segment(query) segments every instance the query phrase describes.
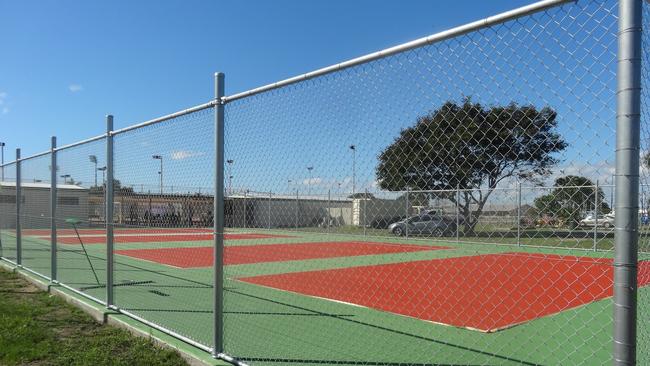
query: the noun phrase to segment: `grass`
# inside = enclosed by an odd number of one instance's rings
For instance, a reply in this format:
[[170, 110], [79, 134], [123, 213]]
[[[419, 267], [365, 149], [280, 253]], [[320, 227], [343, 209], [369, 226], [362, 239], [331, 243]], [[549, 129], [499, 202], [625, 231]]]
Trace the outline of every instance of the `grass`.
[[91, 317], [60, 299], [39, 290], [25, 280], [10, 272], [0, 269], [0, 365], [148, 365], [157, 366], [188, 365], [178, 353], [155, 346], [152, 341], [134, 336], [124, 330], [96, 323]]

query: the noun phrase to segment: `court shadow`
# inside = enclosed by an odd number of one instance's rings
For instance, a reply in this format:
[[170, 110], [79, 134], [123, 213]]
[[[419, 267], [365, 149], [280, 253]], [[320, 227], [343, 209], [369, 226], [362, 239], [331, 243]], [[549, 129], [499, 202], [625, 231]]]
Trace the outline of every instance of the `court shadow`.
[[[503, 361], [519, 363], [523, 365], [538, 366], [539, 364], [519, 359], [505, 355], [502, 355], [457, 344], [438, 339], [423, 336], [375, 324], [364, 322], [359, 320], [326, 313], [316, 310], [300, 306], [266, 298], [243, 292], [241, 290], [229, 289], [228, 292], [250, 298], [288, 307], [294, 309], [311, 312], [323, 316], [379, 330], [398, 335], [429, 342], [435, 344], [446, 346], [486, 356], [493, 357]], [[384, 362], [362, 361], [353, 361], [349, 363], [345, 361], [329, 360], [288, 359], [285, 361], [277, 361], [274, 359], [275, 362], [297, 363], [319, 363], [365, 365], [425, 365], [429, 366], [436, 365], [441, 365], [437, 363], [433, 364], [396, 363]], [[262, 360], [271, 361], [267, 358], [255, 358], [239, 357], [238, 359], [249, 361]]]

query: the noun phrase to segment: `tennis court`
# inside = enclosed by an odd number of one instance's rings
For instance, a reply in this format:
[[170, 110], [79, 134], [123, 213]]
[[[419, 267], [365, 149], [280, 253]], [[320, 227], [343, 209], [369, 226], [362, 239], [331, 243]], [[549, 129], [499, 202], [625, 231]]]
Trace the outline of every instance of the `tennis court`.
[[[290, 261], [324, 258], [349, 257], [355, 256], [410, 252], [431, 250], [450, 249], [445, 247], [414, 245], [398, 245], [386, 243], [351, 241], [342, 241], [340, 242], [327, 242], [307, 243], [230, 246], [225, 248], [224, 257], [224, 264], [229, 265]], [[114, 251], [118, 254], [182, 268], [211, 267], [214, 260], [214, 247], [192, 247], [190, 248], [136, 249]]]
[[[545, 352], [528, 352], [507, 346], [494, 351], [488, 346], [498, 340], [499, 344], [515, 343], [522, 331], [546, 341], [551, 337], [558, 342], [582, 344], [583, 340], [561, 333], [566, 324], [573, 324], [577, 333], [605, 341], [610, 335], [607, 313], [611, 311], [612, 277], [611, 258], [590, 252], [526, 248], [516, 251], [506, 247], [416, 239], [368, 238], [275, 230], [239, 230], [228, 231], [225, 250], [225, 332], [230, 335], [228, 347], [248, 361], [285, 358], [277, 364], [293, 363], [310, 364], [362, 362], [373, 364], [425, 363], [433, 357], [452, 364], [487, 363], [537, 364], [551, 356]], [[156, 229], [116, 229], [115, 260], [115, 297], [121, 308], [201, 342], [210, 342], [212, 331], [212, 238], [208, 230]], [[103, 298], [105, 291], [105, 248], [101, 230], [81, 228], [79, 239], [73, 231], [59, 231], [66, 240], [58, 244], [60, 275], [76, 288], [93, 297]], [[23, 237], [24, 254], [31, 267], [47, 269], [49, 238], [35, 230]], [[406, 353], [395, 356], [380, 348], [368, 347], [388, 337], [407, 349], [429, 346], [433, 354]], [[582, 345], [575, 357], [600, 357], [604, 351], [597, 340], [592, 348]], [[647, 297], [648, 276], [640, 277], [641, 297]], [[640, 273], [650, 272], [649, 262], [641, 262]], [[88, 245], [82, 251], [78, 239], [101, 245]], [[346, 352], [334, 355], [329, 352], [334, 346]], [[248, 325], [257, 332], [241, 332]], [[284, 339], [269, 337], [279, 331]], [[2, 239], [8, 239], [13, 234], [5, 231]], [[361, 347], [369, 352], [359, 354]]]
[[[200, 232], [194, 233], [170, 233], [148, 232], [144, 231], [140, 233], [119, 233], [114, 235], [114, 242], [119, 243], [143, 243], [147, 242], [151, 243], [168, 242], [206, 241], [213, 240], [213, 235]], [[68, 234], [57, 236], [57, 243], [66, 244], [79, 244], [81, 239], [84, 244], [106, 244], [106, 238], [105, 233], [90, 234], [81, 232], [80, 238], [73, 234]], [[242, 233], [240, 234], [226, 234], [224, 239], [229, 240], [256, 239], [262, 239], [279, 237], [276, 235], [249, 233]], [[49, 236], [39, 236], [40, 239], [49, 239]], [[278, 236], [282, 238], [287, 236]]]

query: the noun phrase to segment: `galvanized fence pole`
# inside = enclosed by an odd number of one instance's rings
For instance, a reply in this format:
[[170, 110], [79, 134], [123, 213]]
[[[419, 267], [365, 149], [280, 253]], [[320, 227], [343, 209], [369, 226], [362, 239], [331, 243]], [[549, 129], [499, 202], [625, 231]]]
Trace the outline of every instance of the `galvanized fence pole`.
[[269, 194], [268, 209], [268, 230], [272, 229], [271, 228], [272, 212], [272, 193], [270, 190]]
[[114, 222], [113, 218], [114, 204], [114, 183], [113, 138], [113, 115], [106, 115], [106, 184], [105, 205], [106, 209], [105, 216], [106, 244], [107, 244], [106, 251], [106, 307], [110, 308], [114, 306], [113, 280], [114, 276], [113, 259], [113, 245], [114, 237], [113, 228]]
[[298, 224], [299, 210], [299, 191], [300, 190], [296, 189], [296, 196], [295, 215], [295, 229], [297, 232], [298, 228]]
[[521, 247], [521, 212], [522, 192], [522, 186], [521, 182], [518, 182], [517, 206], [517, 245]]
[[244, 191], [243, 204], [243, 227], [246, 228], [247, 228], [247, 217], [248, 219], [247, 210], [247, 191]]
[[148, 227], [151, 227], [152, 222], [152, 199], [151, 190], [148, 190], [148, 194], [147, 192], [148, 198], [148, 213], [147, 218], [148, 224], [147, 222]]
[[223, 307], [224, 298], [223, 287], [223, 283], [224, 223], [224, 167], [225, 125], [224, 105], [221, 98], [225, 95], [225, 75], [219, 72], [215, 74], [215, 98], [217, 102], [215, 106], [215, 152], [216, 156], [215, 173], [215, 190], [213, 204], [214, 217], [213, 221], [214, 231], [214, 305], [214, 330], [213, 339], [214, 345], [212, 353], [213, 357], [220, 357], [224, 350], [224, 330]]
[[595, 219], [593, 237], [593, 251], [597, 251], [598, 235], [598, 217], [599, 211], [598, 207], [599, 199], [599, 184], [597, 179], [594, 188], [594, 217]]
[[410, 209], [409, 208], [410, 204], [409, 195], [410, 190], [407, 186], [405, 201], [406, 205], [405, 204], [406, 216], [404, 222], [405, 223], [404, 228], [405, 226], [405, 235], [408, 240], [409, 234], [408, 225], [408, 221]]
[[16, 181], [15, 185], [16, 203], [16, 263], [19, 267], [22, 266], [22, 245], [21, 214], [22, 199], [21, 178], [21, 149], [17, 147], [16, 152]]
[[326, 216], [327, 224], [326, 222], [327, 227], [327, 231], [328, 235], [330, 233], [331, 219], [331, 191], [332, 190], [328, 189], [328, 194], [327, 211]]
[[456, 240], [457, 244], [459, 242], [460, 232], [460, 188], [461, 187], [457, 186], [456, 191]]
[[614, 303], [613, 360], [615, 365], [636, 365], [637, 323], [637, 284], [639, 187], [641, 80], [642, 0], [620, 0], [619, 9], [617, 86], [616, 141], [616, 188], [614, 275]]
[[50, 275], [52, 283], [57, 281], [57, 222], [56, 218], [57, 196], [57, 154], [56, 149], [57, 141], [55, 136], [51, 136], [51, 152], [50, 175], [50, 206], [51, 246], [51, 273]]
[[365, 191], [363, 202], [363, 232], [364, 238], [367, 234], [367, 205], [368, 191], [366, 188]]

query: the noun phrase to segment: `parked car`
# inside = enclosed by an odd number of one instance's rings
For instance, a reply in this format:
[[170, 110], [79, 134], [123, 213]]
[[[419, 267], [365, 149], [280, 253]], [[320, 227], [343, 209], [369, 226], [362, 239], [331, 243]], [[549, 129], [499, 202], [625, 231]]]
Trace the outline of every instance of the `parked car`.
[[433, 215], [425, 214], [423, 215], [413, 216], [403, 220], [394, 223], [388, 226], [388, 231], [397, 236], [401, 236], [408, 234], [418, 235], [443, 236], [456, 232], [456, 225], [455, 220], [449, 219], [439, 215]]
[[369, 225], [371, 228], [380, 229], [387, 229], [390, 225], [394, 223], [405, 219], [405, 216], [395, 216], [397, 217], [383, 218], [379, 218], [372, 221]]
[[592, 227], [596, 226], [608, 228], [614, 226], [614, 219], [613, 215], [598, 215], [590, 214], [578, 222], [581, 227]]

